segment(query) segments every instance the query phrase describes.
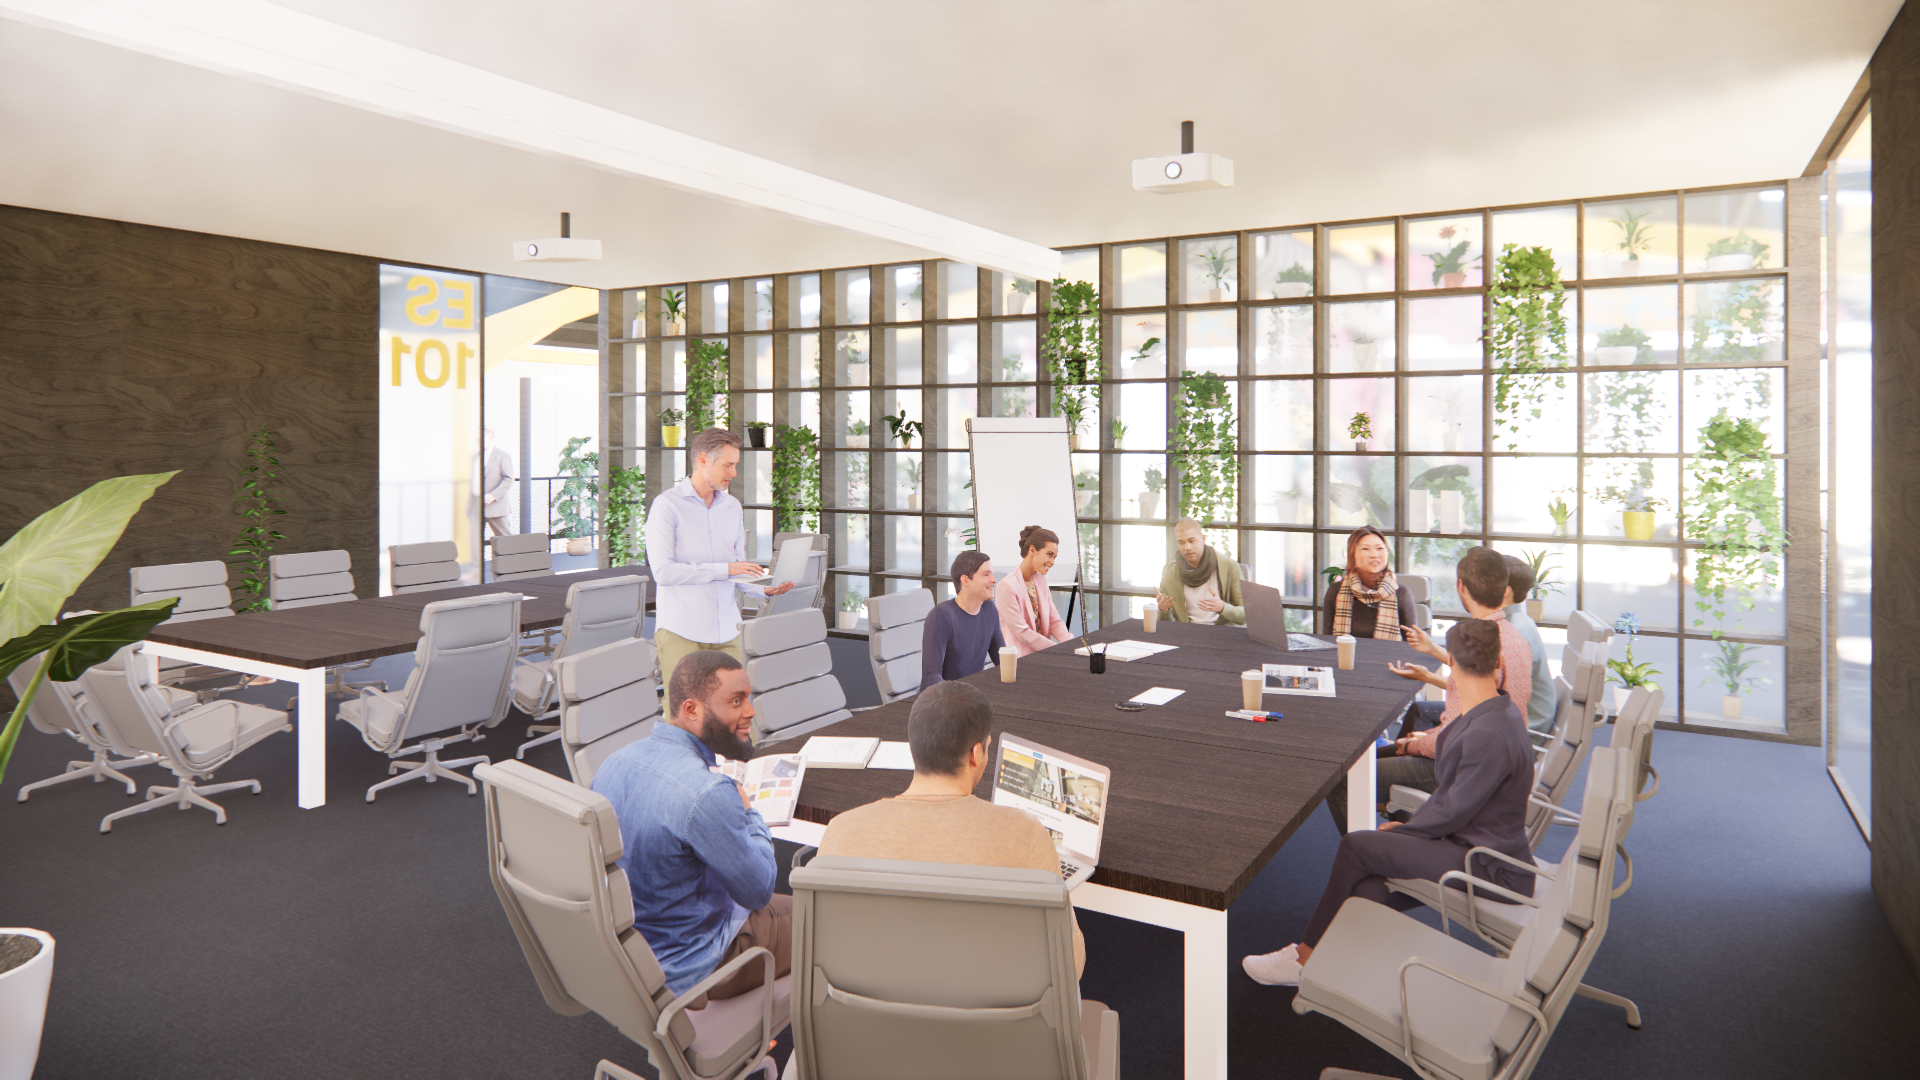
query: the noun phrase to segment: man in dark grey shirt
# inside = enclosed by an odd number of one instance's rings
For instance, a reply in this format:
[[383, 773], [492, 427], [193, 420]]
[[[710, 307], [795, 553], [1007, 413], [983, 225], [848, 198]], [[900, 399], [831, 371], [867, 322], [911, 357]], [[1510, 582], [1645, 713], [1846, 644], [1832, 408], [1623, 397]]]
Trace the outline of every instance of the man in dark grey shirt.
[[983, 670], [988, 662], [999, 665], [999, 651], [1004, 643], [994, 596], [995, 579], [988, 556], [975, 550], [962, 552], [954, 560], [951, 571], [956, 590], [955, 598], [937, 605], [925, 620], [923, 632], [922, 675], [921, 689], [943, 681], [954, 680]]
[[1380, 831], [1352, 832], [1341, 841], [1328, 883], [1300, 943], [1269, 954], [1243, 957], [1243, 967], [1254, 980], [1271, 985], [1297, 985], [1304, 964], [1346, 900], [1358, 896], [1404, 911], [1418, 902], [1387, 890], [1388, 878], [1440, 879], [1445, 873], [1466, 868], [1475, 876], [1525, 896], [1532, 896], [1535, 875], [1498, 860], [1479, 855], [1468, 866], [1467, 851], [1479, 845], [1527, 863], [1533, 862], [1524, 827], [1528, 798], [1534, 784], [1533, 759], [1522, 709], [1494, 684], [1502, 641], [1494, 622], [1475, 619], [1458, 622], [1447, 635], [1455, 684], [1464, 712], [1440, 732], [1436, 755], [1436, 786], [1433, 796], [1403, 825], [1386, 824]]

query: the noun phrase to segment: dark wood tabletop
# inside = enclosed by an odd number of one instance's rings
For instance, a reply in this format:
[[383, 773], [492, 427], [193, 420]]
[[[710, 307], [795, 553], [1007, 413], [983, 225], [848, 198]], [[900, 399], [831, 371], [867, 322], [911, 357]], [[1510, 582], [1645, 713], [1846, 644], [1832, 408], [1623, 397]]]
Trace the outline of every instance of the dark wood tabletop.
[[[1104, 674], [1092, 675], [1078, 639], [1020, 658], [1015, 683], [1005, 684], [993, 669], [968, 677], [994, 704], [994, 735], [1006, 731], [1112, 769], [1112, 788], [1095, 883], [1224, 911], [1322, 802], [1343, 774], [1405, 710], [1422, 685], [1386, 671], [1388, 661], [1432, 662], [1400, 642], [1358, 641], [1355, 670], [1336, 672], [1337, 697], [1267, 694], [1263, 705], [1286, 716], [1263, 724], [1223, 715], [1240, 707], [1239, 672], [1268, 662], [1333, 666], [1334, 650], [1290, 653], [1251, 641], [1243, 628], [1163, 623], [1148, 637], [1136, 620], [1088, 635], [1092, 642], [1131, 639], [1176, 645], [1172, 651], [1129, 663], [1110, 661]], [[911, 774], [897, 770], [814, 770], [807, 775], [797, 814], [824, 823], [837, 813], [905, 790]], [[824, 734], [904, 740], [911, 698], [843, 720]], [[1126, 713], [1114, 705], [1156, 685], [1187, 691], [1169, 704]], [[793, 752], [805, 743], [803, 738], [768, 745], [763, 752]], [[991, 770], [975, 794], [991, 797]]]
[[438, 601], [508, 592], [524, 596], [520, 606], [522, 632], [559, 627], [565, 619], [568, 588], [577, 581], [636, 574], [636, 568], [628, 567], [423, 591], [337, 603], [241, 614], [236, 616], [161, 625], [148, 635], [149, 640], [295, 668], [329, 667], [411, 651], [419, 641], [421, 613], [428, 604]]

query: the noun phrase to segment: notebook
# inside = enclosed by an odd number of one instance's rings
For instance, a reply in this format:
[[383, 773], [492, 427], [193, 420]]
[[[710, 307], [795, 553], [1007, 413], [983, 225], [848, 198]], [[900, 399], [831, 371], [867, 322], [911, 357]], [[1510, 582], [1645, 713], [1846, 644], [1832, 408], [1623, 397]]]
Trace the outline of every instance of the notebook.
[[1026, 810], [1041, 822], [1054, 840], [1062, 874], [1069, 890], [1088, 879], [1097, 865], [1111, 772], [1106, 768], [1003, 732], [1000, 738], [992, 803]]

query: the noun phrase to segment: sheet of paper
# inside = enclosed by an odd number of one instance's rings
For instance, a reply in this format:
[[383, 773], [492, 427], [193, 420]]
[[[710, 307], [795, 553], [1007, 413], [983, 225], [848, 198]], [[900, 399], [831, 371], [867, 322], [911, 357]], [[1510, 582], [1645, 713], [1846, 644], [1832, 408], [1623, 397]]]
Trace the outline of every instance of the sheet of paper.
[[1174, 650], [1179, 647], [1169, 644], [1154, 642], [1148, 642], [1132, 639], [1127, 639], [1114, 643], [1114, 648], [1127, 650], [1142, 655], [1152, 655]]
[[1185, 690], [1162, 687], [1155, 687], [1137, 695], [1130, 701], [1151, 705], [1163, 705], [1184, 694]]
[[909, 744], [905, 741], [883, 741], [868, 761], [867, 769], [890, 769], [911, 771], [914, 767]]

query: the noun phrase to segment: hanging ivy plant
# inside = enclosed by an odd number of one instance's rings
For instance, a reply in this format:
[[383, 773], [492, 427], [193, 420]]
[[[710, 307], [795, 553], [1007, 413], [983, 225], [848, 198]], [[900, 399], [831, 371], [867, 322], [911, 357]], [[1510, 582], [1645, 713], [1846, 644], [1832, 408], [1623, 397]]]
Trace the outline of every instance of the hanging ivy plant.
[[1494, 278], [1488, 290], [1490, 305], [1485, 328], [1485, 340], [1496, 369], [1493, 422], [1497, 439], [1504, 428], [1510, 451], [1518, 448], [1523, 420], [1539, 420], [1549, 387], [1564, 394], [1567, 377], [1549, 371], [1569, 364], [1564, 286], [1550, 250], [1540, 246], [1525, 248], [1506, 243], [1496, 263]]
[[[1700, 447], [1691, 465], [1692, 491], [1686, 519], [1687, 538], [1703, 543], [1695, 557], [1694, 584], [1698, 611], [1716, 621], [1725, 620], [1729, 588], [1739, 592], [1738, 606], [1745, 611], [1755, 608], [1754, 592], [1777, 578], [1789, 536], [1784, 529], [1777, 487], [1777, 465], [1764, 432], [1753, 419], [1729, 417], [1724, 408], [1700, 430]], [[1706, 625], [1705, 617], [1695, 619], [1695, 626]], [[1721, 637], [1723, 629], [1714, 627], [1713, 637]]]
[[[1215, 520], [1233, 521], [1238, 515], [1237, 421], [1232, 393], [1226, 380], [1218, 374], [1186, 372], [1179, 379], [1174, 428], [1168, 448], [1179, 471], [1180, 515], [1210, 526]], [[1226, 535], [1216, 537], [1224, 546]]]
[[263, 426], [249, 433], [244, 448], [245, 462], [239, 469], [239, 486], [233, 498], [234, 512], [245, 521], [227, 555], [239, 557], [233, 566], [238, 572], [236, 592], [240, 594], [241, 612], [270, 609], [269, 561], [276, 543], [287, 537], [268, 526], [272, 517], [285, 515], [286, 511], [274, 505], [285, 498], [279, 488], [280, 463], [275, 455], [280, 452], [275, 433]]
[[771, 461], [775, 530], [781, 532], [817, 532], [819, 527], [820, 495], [820, 458], [817, 436], [808, 426], [778, 428]]
[[686, 411], [689, 436], [712, 427], [726, 427], [728, 416], [726, 396], [728, 390], [729, 350], [726, 341], [700, 341], [690, 344], [686, 362]]
[[1103, 372], [1099, 326], [1099, 293], [1093, 284], [1056, 278], [1051, 285], [1047, 324], [1041, 346], [1050, 377], [1054, 415], [1069, 419], [1070, 431], [1076, 430], [1085, 416], [1098, 411], [1097, 400]]
[[644, 562], [646, 556], [644, 529], [647, 489], [645, 469], [640, 467], [614, 468], [609, 480], [606, 517], [607, 543], [610, 566], [617, 567]]

